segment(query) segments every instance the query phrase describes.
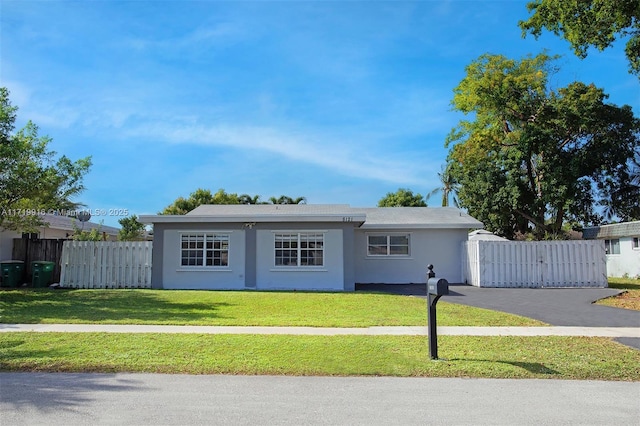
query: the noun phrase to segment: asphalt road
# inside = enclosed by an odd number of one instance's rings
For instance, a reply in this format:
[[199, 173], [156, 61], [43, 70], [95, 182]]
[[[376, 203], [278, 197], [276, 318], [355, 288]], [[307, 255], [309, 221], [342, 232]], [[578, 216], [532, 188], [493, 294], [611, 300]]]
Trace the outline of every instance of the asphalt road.
[[16, 425], [300, 425], [423, 425], [427, 424], [468, 425], [579, 425], [637, 425], [640, 418], [640, 382], [619, 382], [531, 380], [455, 379], [446, 378], [332, 377], [210, 376], [124, 374], [0, 373], [0, 422], [3, 426]]

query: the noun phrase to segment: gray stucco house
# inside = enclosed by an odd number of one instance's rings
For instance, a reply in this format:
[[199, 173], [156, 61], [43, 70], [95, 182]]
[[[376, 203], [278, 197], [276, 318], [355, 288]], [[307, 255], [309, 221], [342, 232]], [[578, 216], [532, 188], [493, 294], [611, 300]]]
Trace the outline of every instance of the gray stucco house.
[[462, 280], [462, 242], [467, 240], [469, 230], [483, 227], [482, 223], [460, 210], [453, 208], [354, 208], [347, 205], [203, 205], [184, 215], [142, 215], [139, 220], [154, 226], [152, 287], [170, 289], [259, 289], [353, 291], [356, 283], [424, 283], [428, 264], [434, 264], [438, 275], [454, 283]]

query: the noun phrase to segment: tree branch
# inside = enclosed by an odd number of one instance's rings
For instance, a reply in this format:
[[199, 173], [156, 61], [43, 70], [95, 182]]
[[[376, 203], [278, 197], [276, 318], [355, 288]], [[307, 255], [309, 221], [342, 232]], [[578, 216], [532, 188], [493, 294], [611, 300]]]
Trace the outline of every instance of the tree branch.
[[540, 229], [547, 230], [548, 228], [549, 227], [545, 224], [540, 222], [539, 221], [528, 214], [519, 209], [515, 209], [514, 211], [532, 223], [537, 227], [542, 228]]

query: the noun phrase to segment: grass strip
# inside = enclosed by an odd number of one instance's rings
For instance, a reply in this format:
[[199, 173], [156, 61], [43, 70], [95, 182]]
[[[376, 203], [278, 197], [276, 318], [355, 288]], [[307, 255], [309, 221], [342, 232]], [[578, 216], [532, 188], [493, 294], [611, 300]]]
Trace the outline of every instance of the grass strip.
[[608, 278], [609, 287], [624, 290], [623, 294], [599, 300], [597, 303], [603, 305], [632, 310], [640, 310], [640, 279], [626, 278], [612, 278]]
[[608, 277], [608, 283], [609, 287], [614, 288], [632, 290], [640, 290], [640, 279], [630, 278], [622, 278]]
[[368, 376], [467, 377], [500, 378], [541, 378], [640, 381], [640, 352], [605, 338], [567, 337], [511, 337], [440, 336], [439, 341], [439, 354], [443, 360], [429, 360], [427, 339], [423, 336], [298, 336], [272, 335], [176, 335], [154, 334], [66, 333], [8, 333], [0, 336], [0, 371], [87, 372], [132, 372], [200, 374]]
[[[0, 323], [74, 323], [198, 325], [348, 327], [391, 326], [407, 326], [426, 325], [427, 312], [426, 301], [421, 298], [385, 294], [223, 291], [135, 290], [72, 290], [21, 289], [0, 291]], [[448, 326], [538, 326], [546, 324], [539, 321], [505, 313], [448, 303], [441, 301], [438, 305], [438, 324]]]

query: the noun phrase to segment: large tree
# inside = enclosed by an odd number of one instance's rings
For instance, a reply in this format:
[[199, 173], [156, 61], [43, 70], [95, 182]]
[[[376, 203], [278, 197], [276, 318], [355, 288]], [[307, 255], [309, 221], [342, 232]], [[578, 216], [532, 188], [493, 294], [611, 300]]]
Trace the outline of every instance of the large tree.
[[38, 135], [38, 126], [29, 121], [24, 128], [14, 133], [17, 108], [11, 104], [7, 88], [0, 87], [0, 228], [28, 231], [43, 224], [41, 214], [53, 210], [58, 212], [75, 210], [81, 205], [72, 199], [84, 189], [83, 178], [91, 166], [90, 156], [73, 162], [65, 156], [59, 156], [48, 148], [52, 138]]
[[378, 207], [427, 207], [424, 197], [420, 193], [414, 194], [410, 189], [400, 188], [394, 193], [387, 193], [378, 203]]
[[131, 216], [122, 218], [117, 221], [122, 226], [118, 234], [118, 240], [123, 241], [136, 241], [143, 240], [145, 231], [145, 225], [139, 221], [136, 215]]
[[175, 215], [183, 215], [201, 205], [212, 204], [239, 204], [240, 202], [238, 195], [234, 193], [226, 193], [225, 189], [220, 189], [213, 195], [210, 190], [200, 188], [190, 194], [188, 198], [179, 197], [171, 204], [164, 209], [160, 214]]
[[515, 61], [500, 55], [483, 55], [466, 67], [466, 76], [454, 90], [453, 108], [472, 117], [468, 120], [462, 120], [447, 138], [449, 168], [454, 178], [461, 186], [458, 192], [460, 203], [489, 229], [507, 237], [531, 233], [538, 239], [561, 235], [564, 223], [595, 224], [602, 222], [601, 209], [607, 208], [623, 221], [639, 217], [638, 186], [633, 183], [632, 159], [638, 154], [640, 123], [629, 106], [620, 107], [606, 102], [607, 95], [596, 86], [575, 82], [557, 90], [550, 90], [548, 83], [549, 74], [554, 71], [553, 58], [544, 54]]
[[601, 51], [608, 47], [618, 38], [626, 38], [627, 42], [625, 50], [629, 63], [630, 72], [640, 77], [640, 0], [573, 0], [569, 1], [555, 0], [535, 0], [527, 4], [528, 11], [533, 13], [528, 20], [518, 22], [523, 31], [523, 36], [529, 32], [537, 38], [546, 29], [560, 35], [570, 43], [576, 55], [582, 58], [586, 57], [589, 47], [594, 47]]

